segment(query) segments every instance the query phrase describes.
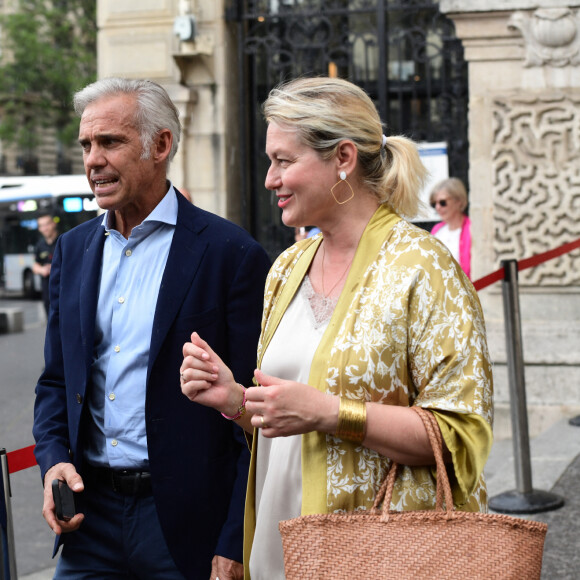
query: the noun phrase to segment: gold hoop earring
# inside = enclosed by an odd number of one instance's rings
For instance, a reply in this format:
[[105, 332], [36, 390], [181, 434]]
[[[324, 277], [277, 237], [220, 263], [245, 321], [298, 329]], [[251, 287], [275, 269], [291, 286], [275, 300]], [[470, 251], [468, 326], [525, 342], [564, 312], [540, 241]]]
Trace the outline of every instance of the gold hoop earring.
[[[354, 191], [352, 187], [346, 177], [346, 173], [343, 171], [341, 171], [339, 181], [335, 185], [331, 187], [331, 193], [334, 199], [337, 204], [342, 205], [348, 202], [354, 198]], [[346, 200], [340, 201], [337, 199], [334, 190], [340, 183], [346, 183], [352, 194]]]

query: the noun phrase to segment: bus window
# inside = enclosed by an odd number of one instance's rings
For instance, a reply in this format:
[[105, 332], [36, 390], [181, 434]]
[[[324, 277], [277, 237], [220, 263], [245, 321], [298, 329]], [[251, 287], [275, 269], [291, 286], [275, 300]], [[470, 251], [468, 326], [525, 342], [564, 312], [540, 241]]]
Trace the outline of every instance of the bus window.
[[34, 248], [39, 236], [37, 229], [36, 219], [23, 219], [18, 215], [7, 215], [4, 221], [3, 233], [4, 243], [4, 250], [6, 254], [30, 253], [34, 253]]
[[32, 273], [35, 246], [39, 238], [36, 221], [39, 214], [46, 212], [51, 213], [58, 225], [59, 235], [96, 216], [100, 213], [85, 175], [66, 176], [19, 178], [25, 181], [20, 185], [5, 186], [0, 182], [0, 284], [7, 292], [22, 293], [30, 297], [37, 296], [41, 286], [39, 277]]

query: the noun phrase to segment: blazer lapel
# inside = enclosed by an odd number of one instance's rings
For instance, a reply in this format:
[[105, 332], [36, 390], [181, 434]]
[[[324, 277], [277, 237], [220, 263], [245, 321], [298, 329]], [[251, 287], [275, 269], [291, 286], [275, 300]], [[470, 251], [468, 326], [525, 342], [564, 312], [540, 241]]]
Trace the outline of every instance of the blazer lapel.
[[191, 206], [187, 207], [188, 202], [179, 198], [177, 222], [159, 292], [153, 324], [149, 361], [149, 373], [158, 354], [165, 338], [178, 313], [184, 299], [198, 270], [199, 266], [208, 246], [208, 242], [201, 240], [199, 234], [206, 226], [201, 218], [201, 214]]
[[93, 354], [95, 323], [99, 291], [99, 284], [105, 235], [105, 229], [101, 226], [101, 221], [97, 221], [97, 226], [92, 236], [87, 236], [81, 274], [80, 293], [80, 302], [82, 306], [80, 310], [80, 324], [82, 341], [85, 351], [85, 359], [87, 366], [91, 364]]

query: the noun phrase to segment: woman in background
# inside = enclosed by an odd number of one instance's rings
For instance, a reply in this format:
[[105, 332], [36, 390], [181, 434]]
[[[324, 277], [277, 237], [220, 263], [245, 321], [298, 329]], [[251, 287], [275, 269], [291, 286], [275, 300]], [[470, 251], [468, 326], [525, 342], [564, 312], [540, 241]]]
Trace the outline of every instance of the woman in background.
[[471, 221], [464, 213], [467, 206], [467, 194], [463, 182], [457, 178], [448, 178], [435, 185], [430, 195], [430, 204], [437, 212], [443, 221], [434, 226], [431, 233], [445, 244], [470, 279], [470, 274], [471, 257]]

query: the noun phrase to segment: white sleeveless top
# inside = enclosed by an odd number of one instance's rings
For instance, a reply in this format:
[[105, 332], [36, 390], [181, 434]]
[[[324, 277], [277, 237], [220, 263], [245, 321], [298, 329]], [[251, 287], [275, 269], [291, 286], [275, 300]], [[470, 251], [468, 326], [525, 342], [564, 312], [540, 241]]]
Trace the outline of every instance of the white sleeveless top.
[[[258, 436], [256, 474], [256, 527], [249, 565], [252, 580], [284, 580], [283, 550], [278, 525], [279, 521], [300, 516], [302, 499], [301, 454], [301, 435], [275, 438], [264, 438], [259, 429]], [[337, 301], [315, 294], [307, 276], [284, 314], [276, 331], [263, 357], [261, 369], [268, 375], [307, 384], [313, 357], [329, 321]]]
[[457, 262], [459, 262], [459, 254], [460, 256], [459, 248], [460, 244], [461, 228], [458, 228], [451, 230], [447, 224], [444, 224], [434, 235], [436, 238], [443, 242]]

